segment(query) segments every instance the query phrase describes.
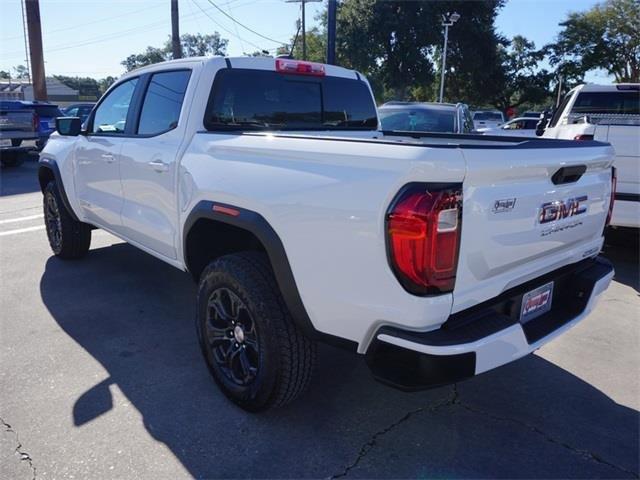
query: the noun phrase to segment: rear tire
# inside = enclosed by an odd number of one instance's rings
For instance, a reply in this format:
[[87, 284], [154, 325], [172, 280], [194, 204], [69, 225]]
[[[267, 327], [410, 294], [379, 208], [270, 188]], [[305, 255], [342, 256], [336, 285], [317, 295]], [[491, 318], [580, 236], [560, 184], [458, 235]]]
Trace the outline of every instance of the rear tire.
[[201, 275], [198, 296], [197, 330], [201, 349], [212, 376], [224, 394], [235, 403], [247, 411], [256, 412], [288, 404], [302, 394], [310, 382], [316, 359], [316, 343], [304, 335], [294, 322], [282, 298], [266, 255], [254, 251], [224, 256], [210, 263]]
[[44, 191], [43, 201], [44, 217], [48, 240], [54, 254], [59, 257], [65, 259], [75, 259], [83, 257], [89, 251], [91, 240], [91, 226], [85, 223], [75, 220], [62, 202], [60, 193], [55, 182], [51, 181], [47, 185]]

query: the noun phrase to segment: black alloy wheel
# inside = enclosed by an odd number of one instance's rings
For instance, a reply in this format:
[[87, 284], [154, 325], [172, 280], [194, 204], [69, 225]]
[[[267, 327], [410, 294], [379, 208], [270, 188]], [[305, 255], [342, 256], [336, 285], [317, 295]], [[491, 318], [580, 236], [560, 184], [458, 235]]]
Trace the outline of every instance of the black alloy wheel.
[[209, 297], [205, 330], [209, 348], [212, 356], [218, 367], [228, 380], [239, 386], [249, 386], [255, 379], [258, 372], [260, 353], [257, 328], [250, 312], [239, 296], [227, 288], [222, 287], [213, 291]]

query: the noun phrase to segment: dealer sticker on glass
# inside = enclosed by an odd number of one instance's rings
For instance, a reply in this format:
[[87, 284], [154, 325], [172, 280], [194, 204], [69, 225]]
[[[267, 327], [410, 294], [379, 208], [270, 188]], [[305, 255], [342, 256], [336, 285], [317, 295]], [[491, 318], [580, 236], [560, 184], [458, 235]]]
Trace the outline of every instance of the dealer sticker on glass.
[[523, 324], [547, 312], [551, 309], [554, 283], [550, 282], [534, 290], [527, 293], [523, 296], [520, 318], [520, 322]]

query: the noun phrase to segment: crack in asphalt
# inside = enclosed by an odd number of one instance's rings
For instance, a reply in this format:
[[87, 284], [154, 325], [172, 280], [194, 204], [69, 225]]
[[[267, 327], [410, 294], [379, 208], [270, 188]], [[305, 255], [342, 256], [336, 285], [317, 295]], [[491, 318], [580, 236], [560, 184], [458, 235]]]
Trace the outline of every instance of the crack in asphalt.
[[344, 468], [342, 472], [332, 475], [329, 479], [336, 479], [346, 477], [352, 469], [356, 467], [360, 462], [376, 445], [378, 438], [385, 435], [408, 420], [415, 415], [427, 411], [434, 412], [441, 408], [452, 405], [458, 401], [458, 396], [457, 387], [454, 383], [451, 398], [431, 406], [424, 406], [407, 413], [401, 418], [385, 428], [375, 433], [371, 437], [366, 443], [362, 445], [356, 458], [352, 463]]
[[577, 448], [572, 446], [567, 443], [553, 437], [537, 427], [520, 420], [507, 417], [502, 417], [470, 406], [460, 401], [456, 383], [453, 386], [451, 398], [432, 406], [426, 406], [410, 411], [398, 420], [385, 428], [373, 434], [367, 442], [362, 445], [354, 461], [343, 469], [340, 473], [332, 475], [330, 479], [345, 478], [370, 452], [376, 445], [379, 438], [385, 435], [418, 414], [426, 411], [433, 413], [443, 408], [457, 405], [476, 415], [484, 416], [493, 420], [512, 423], [525, 428], [543, 437], [546, 441], [562, 447], [583, 458], [590, 461], [608, 466], [619, 471], [629, 475], [634, 478], [640, 478], [638, 473], [610, 462], [604, 459], [594, 452]]
[[5, 428], [5, 432], [13, 433], [15, 437], [17, 445], [14, 451], [14, 453], [18, 454], [20, 461], [27, 461], [32, 472], [32, 480], [36, 480], [36, 468], [33, 464], [33, 460], [28, 452], [22, 450], [23, 446], [19, 439], [18, 434], [12, 427], [11, 425], [4, 421], [4, 419], [0, 416], [0, 422]]
[[619, 471], [630, 475], [635, 478], [640, 478], [638, 473], [610, 462], [604, 459], [594, 452], [577, 448], [572, 446], [567, 443], [555, 438], [539, 428], [520, 420], [508, 417], [504, 417], [487, 412], [468, 405], [462, 402], [457, 402], [458, 405], [470, 412], [478, 415], [485, 416], [494, 420], [516, 424], [529, 430], [543, 437], [546, 441], [562, 447], [583, 458], [601, 464], [606, 465]]

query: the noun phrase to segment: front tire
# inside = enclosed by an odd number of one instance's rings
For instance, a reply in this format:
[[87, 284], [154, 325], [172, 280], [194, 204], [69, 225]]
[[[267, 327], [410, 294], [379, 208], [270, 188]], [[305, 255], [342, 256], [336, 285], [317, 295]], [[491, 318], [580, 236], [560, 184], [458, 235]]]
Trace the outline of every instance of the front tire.
[[198, 300], [197, 328], [200, 345], [211, 374], [223, 393], [231, 400], [245, 410], [255, 412], [285, 405], [297, 398], [306, 388], [310, 382], [316, 359], [316, 344], [305, 336], [295, 324], [283, 300], [266, 256], [255, 251], [224, 256], [210, 263], [200, 277]]
[[83, 257], [89, 251], [91, 240], [91, 226], [85, 223], [74, 220], [62, 201], [60, 193], [54, 181], [48, 183], [44, 191], [43, 201], [44, 217], [48, 240], [53, 253], [57, 256], [64, 259], [75, 259]]

